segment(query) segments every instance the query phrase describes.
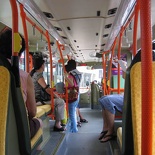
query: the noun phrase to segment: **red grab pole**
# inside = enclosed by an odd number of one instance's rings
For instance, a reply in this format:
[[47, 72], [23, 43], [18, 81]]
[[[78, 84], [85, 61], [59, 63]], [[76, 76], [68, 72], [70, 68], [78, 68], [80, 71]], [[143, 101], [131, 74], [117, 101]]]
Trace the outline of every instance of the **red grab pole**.
[[142, 155], [152, 155], [152, 147], [153, 147], [152, 143], [153, 139], [152, 140], [153, 135], [152, 133], [153, 115], [152, 111], [153, 105], [153, 91], [152, 84], [153, 86], [152, 77], [152, 35], [151, 16], [151, 0], [140, 0], [140, 15], [141, 35], [141, 50], [142, 70], [142, 143], [141, 147]]

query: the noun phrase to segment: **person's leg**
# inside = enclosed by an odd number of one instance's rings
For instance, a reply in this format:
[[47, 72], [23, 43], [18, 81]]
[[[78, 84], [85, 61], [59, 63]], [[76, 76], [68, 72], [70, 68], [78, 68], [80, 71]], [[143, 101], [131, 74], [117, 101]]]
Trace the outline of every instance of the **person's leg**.
[[111, 119], [109, 120], [109, 116], [111, 118], [111, 114], [112, 115], [114, 116], [115, 110], [113, 107], [113, 104], [110, 102], [109, 97], [110, 96], [103, 96], [103, 97], [99, 99], [99, 103], [101, 104], [102, 110], [102, 114], [103, 122], [102, 131], [99, 137], [99, 140], [101, 140], [107, 133], [109, 129], [109, 121], [113, 122], [111, 120]]
[[54, 107], [55, 113], [55, 126], [54, 130], [56, 130], [60, 129], [62, 132], [63, 129], [61, 125], [61, 120], [65, 119], [64, 118], [64, 113], [65, 103], [63, 99], [59, 98], [58, 98], [54, 100], [55, 108]]
[[70, 128], [70, 132], [78, 132], [77, 123], [76, 113], [77, 101], [67, 104], [70, 106], [68, 106], [69, 108], [69, 117], [71, 125]]
[[79, 107], [77, 105], [76, 109], [77, 121], [77, 126], [80, 127], [82, 126], [80, 120], [79, 111]]
[[104, 110], [103, 114], [104, 120], [104, 124], [103, 131], [107, 131], [105, 132], [103, 132], [102, 136], [100, 136], [99, 140], [102, 140], [99, 142], [103, 142], [102, 143], [112, 139], [116, 136], [113, 135], [114, 131], [114, 123], [115, 115], [108, 111], [109, 110]]
[[103, 123], [103, 127], [102, 131], [107, 131], [108, 129], [108, 123], [106, 117], [105, 109], [102, 109], [102, 113]]
[[80, 122], [84, 123], [88, 123], [88, 121], [84, 118], [83, 117], [81, 113], [79, 107], [78, 109], [80, 120]]
[[104, 130], [108, 130], [107, 134], [113, 134], [114, 130], [114, 123], [115, 115], [108, 111], [109, 110], [104, 110], [104, 116], [106, 121], [105, 125]]
[[108, 131], [108, 120], [106, 118], [106, 112], [104, 108], [102, 108], [102, 114], [103, 124], [102, 131], [99, 137], [99, 141], [100, 140], [105, 136]]

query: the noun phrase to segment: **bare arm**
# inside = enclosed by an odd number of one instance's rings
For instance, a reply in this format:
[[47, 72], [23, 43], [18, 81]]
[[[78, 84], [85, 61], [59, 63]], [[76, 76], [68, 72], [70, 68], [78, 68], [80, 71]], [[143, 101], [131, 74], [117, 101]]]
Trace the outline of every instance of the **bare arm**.
[[[45, 88], [47, 85], [43, 77], [39, 79], [38, 82], [42, 87], [43, 88]], [[50, 89], [49, 87], [45, 89], [48, 94], [51, 94], [51, 87]], [[58, 95], [54, 93], [54, 97], [59, 98], [59, 96]]]
[[70, 78], [68, 73], [65, 73], [64, 76], [65, 76], [65, 80], [70, 84], [68, 85], [74, 86], [74, 83], [73, 78]]
[[36, 103], [35, 99], [34, 86], [31, 78], [29, 74], [27, 81], [27, 99], [26, 104], [28, 112], [29, 117], [31, 118], [35, 117], [36, 113]]

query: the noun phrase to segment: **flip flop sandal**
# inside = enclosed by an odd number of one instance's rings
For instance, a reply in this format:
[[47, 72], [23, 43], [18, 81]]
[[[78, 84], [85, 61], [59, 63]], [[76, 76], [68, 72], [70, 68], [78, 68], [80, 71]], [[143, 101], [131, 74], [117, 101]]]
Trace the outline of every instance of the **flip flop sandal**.
[[80, 122], [84, 123], [88, 123], [89, 122], [85, 119], [80, 119]]
[[107, 142], [116, 138], [116, 135], [105, 135], [104, 138], [109, 137], [108, 139], [104, 141], [102, 140], [99, 141], [102, 143], [103, 143]]
[[81, 122], [77, 122], [77, 127], [81, 127], [81, 125], [82, 127]]
[[100, 140], [105, 136], [108, 131], [107, 129], [106, 131], [102, 131], [100, 136], [99, 139]]

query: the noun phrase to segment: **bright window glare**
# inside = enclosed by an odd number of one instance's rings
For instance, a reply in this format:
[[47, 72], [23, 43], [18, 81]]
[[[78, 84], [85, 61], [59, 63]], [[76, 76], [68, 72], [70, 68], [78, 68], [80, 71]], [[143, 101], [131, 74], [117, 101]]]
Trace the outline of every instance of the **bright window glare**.
[[89, 87], [92, 81], [93, 82], [95, 80], [98, 82], [96, 83], [100, 83], [103, 76], [103, 70], [101, 69], [92, 69], [92, 67], [86, 66], [79, 66], [77, 67], [78, 71], [80, 71], [81, 72], [83, 76], [82, 77], [81, 83], [81, 87], [86, 87], [86, 81], [90, 82], [89, 83]]

